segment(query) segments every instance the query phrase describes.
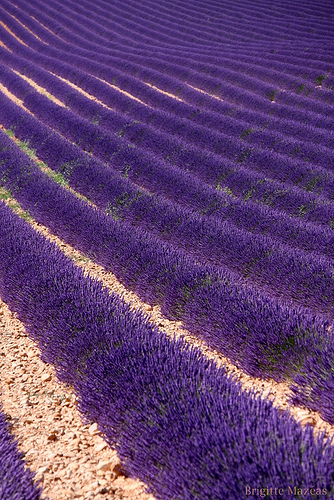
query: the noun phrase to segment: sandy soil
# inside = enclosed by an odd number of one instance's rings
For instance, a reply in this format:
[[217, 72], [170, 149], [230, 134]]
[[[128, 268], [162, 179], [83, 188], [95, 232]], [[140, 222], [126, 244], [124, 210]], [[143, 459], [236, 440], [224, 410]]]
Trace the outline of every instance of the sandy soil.
[[81, 500], [104, 499], [153, 500], [153, 496], [144, 493], [145, 485], [137, 480], [128, 478], [121, 466], [116, 452], [110, 449], [101, 436], [95, 424], [83, 425], [76, 404], [76, 398], [70, 386], [59, 382], [56, 378], [53, 367], [41, 361], [39, 349], [27, 336], [23, 324], [9, 310], [6, 304], [0, 300], [0, 363], [1, 379], [0, 383], [1, 403], [15, 437], [19, 439], [19, 447], [25, 454], [25, 462], [36, 474], [36, 480], [43, 484], [43, 498], [47, 497], [53, 500], [65, 500], [76, 499]]

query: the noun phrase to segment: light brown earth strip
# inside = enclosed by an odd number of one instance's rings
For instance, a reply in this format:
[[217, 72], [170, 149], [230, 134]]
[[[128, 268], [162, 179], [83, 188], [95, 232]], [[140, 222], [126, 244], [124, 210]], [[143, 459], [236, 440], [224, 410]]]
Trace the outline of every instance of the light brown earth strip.
[[[14, 95], [5, 87], [0, 83], [0, 90], [15, 103], [30, 114], [34, 116], [23, 104], [23, 101], [20, 100]], [[85, 201], [96, 208], [96, 205], [90, 201], [85, 197], [77, 192], [68, 186], [64, 186], [69, 190], [78, 197], [85, 200]], [[47, 167], [45, 165], [42, 161], [37, 159], [36, 163], [41, 163], [45, 166], [42, 169], [44, 172], [53, 177], [52, 173], [53, 171]], [[148, 193], [151, 193], [151, 191], [143, 186], [137, 183], [135, 183], [140, 189]], [[51, 129], [55, 132], [58, 133], [65, 139], [67, 138], [61, 134], [54, 129]], [[96, 101], [103, 105], [102, 103], [92, 96], [91, 98]], [[0, 129], [7, 130], [0, 123]], [[91, 153], [86, 153], [92, 156], [94, 155]], [[14, 140], [20, 142], [18, 138]], [[82, 92], [84, 95], [85, 93], [83, 90]], [[73, 141], [72, 144], [76, 145]], [[65, 80], [67, 83], [71, 83]], [[79, 87], [76, 88], [79, 89]], [[111, 109], [113, 108], [108, 108]]]
[[11, 51], [0, 39], [0, 46], [3, 47], [10, 52], [13, 53], [12, 49]]
[[[43, 43], [48, 45], [47, 42], [45, 42], [41, 39], [32, 31], [25, 25], [14, 16], [13, 15], [8, 13], [14, 19], [21, 25], [31, 34], [36, 38]], [[16, 7], [17, 9], [17, 6]]]
[[111, 110], [113, 110], [114, 109], [110, 107], [105, 104], [94, 96], [90, 94], [85, 91], [80, 87], [65, 79], [56, 74], [49, 71], [49, 73], [56, 77], [76, 90], [86, 97], [97, 102], [102, 105], [102, 106]]
[[[256, 377], [252, 377], [246, 374], [230, 362], [229, 359], [217, 351], [209, 348], [205, 342], [194, 336], [184, 329], [181, 321], [177, 322], [168, 320], [161, 312], [160, 306], [152, 306], [140, 300], [138, 296], [133, 292], [126, 289], [111, 272], [107, 272], [103, 267], [95, 263], [84, 255], [65, 243], [55, 235], [52, 235], [46, 227], [33, 221], [29, 221], [33, 228], [58, 245], [66, 255], [74, 260], [76, 265], [82, 267], [86, 275], [98, 278], [109, 291], [117, 294], [123, 298], [134, 309], [138, 309], [148, 315], [151, 322], [154, 322], [159, 328], [163, 332], [170, 337], [181, 337], [190, 344], [199, 347], [204, 355], [216, 362], [218, 366], [223, 366], [241, 382], [244, 389], [253, 390], [265, 397], [269, 394], [274, 398], [274, 405], [278, 408], [285, 410], [289, 408], [292, 416], [303, 425], [309, 424], [314, 427], [316, 433], [325, 431], [327, 436], [334, 436], [334, 426], [324, 421], [318, 413], [312, 410], [304, 409], [289, 405], [288, 398], [291, 392], [287, 383], [285, 382], [278, 383], [272, 380], [267, 381]], [[18, 203], [12, 197], [11, 201], [6, 200], [7, 205]]]
[[[42, 171], [56, 182], [58, 182], [57, 177], [57, 172], [48, 167], [42, 160], [40, 160], [35, 153], [29, 154], [29, 158], [33, 160]], [[68, 183], [62, 183], [62, 186], [78, 198], [81, 199], [94, 208], [98, 208], [96, 205], [83, 195], [82, 195], [70, 187]], [[10, 135], [9, 138], [20, 147], [24, 143], [16, 137], [14, 135]], [[4, 131], [4, 132], [9, 131], [0, 123], [0, 129]]]
[[108, 82], [100, 78], [93, 75], [89, 75], [94, 78], [106, 84], [112, 88], [120, 92], [134, 100], [148, 107], [152, 107], [148, 105], [148, 104], [136, 97], [126, 91], [125, 91], [113, 84], [111, 84]]
[[[17, 75], [23, 79], [28, 83], [36, 90], [41, 94], [46, 96], [56, 104], [62, 107], [69, 109], [64, 103], [49, 92], [44, 88], [36, 83], [34, 80], [23, 75], [17, 71], [13, 70]], [[55, 74], [56, 73], [48, 72], [70, 86], [71, 87], [78, 91], [86, 97], [97, 102], [103, 106], [107, 108], [113, 110], [110, 108], [102, 102], [95, 97], [89, 94], [82, 89], [76, 85], [65, 79]]]
[[31, 15], [28, 16], [30, 17], [39, 24], [45, 29], [51, 33], [51, 34], [55, 36], [61, 40], [66, 42], [66, 40], [64, 40], [58, 35], [48, 28], [46, 26], [33, 16]]
[[[57, 173], [45, 165], [46, 164], [37, 158], [38, 157], [33, 158], [33, 159], [43, 172], [50, 177], [56, 182], [55, 178], [57, 174]], [[67, 184], [62, 186], [70, 192], [75, 196], [80, 199], [84, 201], [89, 205], [97, 209], [97, 205], [96, 205], [83, 195], [82, 195], [73, 189], [68, 185]]]
[[[95, 75], [89, 75], [105, 83], [116, 90], [146, 106], [150, 107], [149, 105], [134, 96], [133, 95], [106, 81], [94, 76]], [[28, 47], [28, 45], [26, 44], [15, 35], [5, 24], [0, 21], [0, 24], [14, 37], [21, 43]], [[91, 96], [81, 89], [81, 90], [77, 87], [75, 86], [73, 87], [80, 91], [87, 97], [92, 98], [97, 101], [101, 104], [107, 107], [109, 107], [99, 101], [93, 96]], [[41, 23], [38, 24], [40, 24], [51, 33], [56, 36], [62, 40], [62, 38], [57, 35], [47, 28]], [[33, 16], [29, 16], [37, 22], [40, 22], [33, 17]], [[43, 40], [38, 39], [42, 42], [47, 44], [47, 42], [43, 42]], [[66, 79], [65, 81], [69, 84], [69, 83]], [[32, 33], [35, 37], [34, 33]], [[57, 77], [61, 79], [63, 78]], [[166, 92], [160, 91], [164, 93]], [[173, 97], [175, 96], [170, 95]], [[57, 76], [59, 75], [54, 75]]]
[[162, 90], [155, 86], [147, 82], [141, 82], [159, 92], [181, 102], [185, 102], [180, 98], [175, 95]]
[[15, 70], [12, 71], [16, 74], [16, 75], [20, 77], [28, 83], [36, 90], [41, 94], [46, 96], [56, 104], [62, 107], [66, 107], [66, 105], [61, 101], [50, 93], [44, 88], [39, 85], [32, 79], [22, 74]]
[[22, 44], [26, 46], [27, 48], [28, 46], [28, 45], [15, 35], [2, 21], [0, 21], [0, 25], [4, 27], [3, 28], [7, 30], [14, 38]]
[[83, 425], [76, 404], [76, 398], [69, 386], [57, 380], [53, 367], [41, 361], [40, 352], [33, 341], [29, 339], [21, 322], [10, 311], [5, 303], [0, 300], [0, 400], [11, 427], [13, 435], [19, 440], [19, 449], [25, 453], [25, 461], [32, 471], [36, 472], [36, 480], [42, 480], [43, 497], [47, 496], [51, 500], [109, 500], [113, 499], [144, 500], [153, 500], [154, 496], [144, 493], [145, 484], [129, 478], [121, 467], [116, 452], [110, 449], [102, 438], [95, 424]]
[[195, 87], [190, 84], [185, 82], [186, 85], [199, 92], [203, 93], [208, 96], [214, 98], [218, 100], [223, 101], [223, 99], [219, 97], [209, 93], [199, 88]]
[[23, 101], [18, 98], [8, 90], [5, 86], [0, 83], [0, 91], [1, 91], [16, 104], [32, 115], [32, 113], [24, 106]]

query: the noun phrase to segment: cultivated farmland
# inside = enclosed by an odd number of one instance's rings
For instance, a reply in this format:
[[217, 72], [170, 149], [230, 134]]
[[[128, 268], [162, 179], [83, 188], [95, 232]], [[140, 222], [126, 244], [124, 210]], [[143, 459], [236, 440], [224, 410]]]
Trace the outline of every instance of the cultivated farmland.
[[[0, 314], [2, 389], [0, 421], [0, 499], [77, 498], [84, 500], [108, 498], [235, 500], [268, 496], [334, 499], [334, 296], [334, 5], [329, 1], [196, 0], [154, 1], [86, 0], [0, 0]], [[84, 421], [72, 429], [68, 409], [77, 406]], [[57, 394], [56, 377], [66, 397]]]

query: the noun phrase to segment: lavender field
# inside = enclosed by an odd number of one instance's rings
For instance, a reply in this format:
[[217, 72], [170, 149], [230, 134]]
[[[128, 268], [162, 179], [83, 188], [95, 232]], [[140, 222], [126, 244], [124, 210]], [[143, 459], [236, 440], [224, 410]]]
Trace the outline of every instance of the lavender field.
[[[273, 495], [269, 488], [281, 488], [280, 498], [334, 498], [334, 446], [323, 434], [317, 435], [254, 391], [248, 392], [222, 367], [218, 367], [199, 347], [166, 335], [142, 313], [129, 307], [118, 294], [112, 294], [98, 281], [88, 276], [56, 246], [34, 229], [31, 222], [36, 222], [102, 267], [149, 306], [160, 306], [162, 313], [248, 375], [288, 384], [292, 392], [289, 404], [317, 411], [323, 421], [334, 426], [334, 5], [331, 0], [309, 1], [199, 0], [152, 1], [84, 0], [0, 1], [0, 197], [0, 297], [18, 317], [41, 349], [43, 360], [54, 365], [60, 380], [72, 385], [85, 420], [96, 422], [109, 445], [117, 450], [130, 476], [142, 479], [156, 499], [239, 499]], [[15, 200], [26, 220], [15, 213], [8, 200]], [[0, 448], [0, 493], [5, 464]]]

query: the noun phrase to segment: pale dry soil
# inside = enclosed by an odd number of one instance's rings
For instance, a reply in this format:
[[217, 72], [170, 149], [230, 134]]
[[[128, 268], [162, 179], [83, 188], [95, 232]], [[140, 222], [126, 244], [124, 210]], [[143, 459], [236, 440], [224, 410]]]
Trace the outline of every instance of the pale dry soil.
[[27, 47], [28, 45], [24, 42], [18, 37], [8, 28], [6, 24], [1, 21], [0, 20], [0, 25], [7, 31], [19, 42]]
[[153, 500], [154, 496], [144, 493], [145, 485], [139, 481], [129, 478], [122, 467], [115, 451], [110, 449], [102, 437], [95, 423], [83, 425], [76, 404], [76, 397], [69, 386], [57, 380], [53, 367], [41, 361], [39, 350], [26, 333], [23, 324], [10, 311], [5, 303], [0, 300], [0, 400], [14, 436], [19, 439], [19, 447], [25, 454], [25, 462], [36, 474], [36, 479], [43, 487], [43, 498], [54, 500], [76, 499], [81, 500], [122, 500]]
[[32, 115], [32, 113], [23, 105], [23, 101], [18, 98], [8, 90], [5, 86], [0, 83], [0, 91], [2, 92], [16, 104]]

